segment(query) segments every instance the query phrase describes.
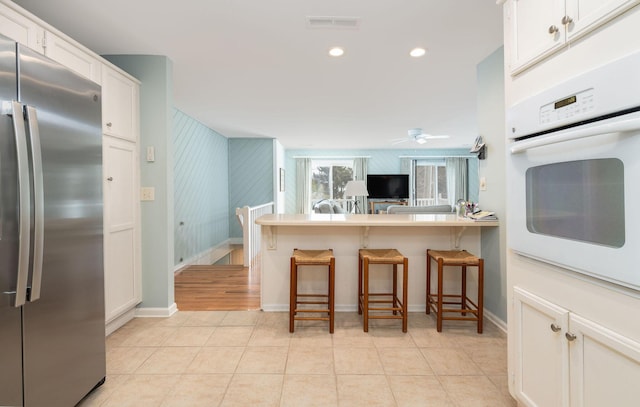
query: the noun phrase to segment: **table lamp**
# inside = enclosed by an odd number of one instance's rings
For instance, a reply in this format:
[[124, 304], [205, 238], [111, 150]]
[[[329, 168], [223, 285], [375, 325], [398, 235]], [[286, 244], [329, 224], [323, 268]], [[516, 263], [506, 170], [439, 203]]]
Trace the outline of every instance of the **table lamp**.
[[355, 213], [360, 213], [358, 206], [358, 202], [356, 197], [363, 196], [369, 196], [368, 191], [365, 182], [360, 180], [352, 180], [348, 181], [345, 187], [345, 193], [344, 193], [347, 198], [351, 196], [354, 200], [354, 204], [352, 212]]

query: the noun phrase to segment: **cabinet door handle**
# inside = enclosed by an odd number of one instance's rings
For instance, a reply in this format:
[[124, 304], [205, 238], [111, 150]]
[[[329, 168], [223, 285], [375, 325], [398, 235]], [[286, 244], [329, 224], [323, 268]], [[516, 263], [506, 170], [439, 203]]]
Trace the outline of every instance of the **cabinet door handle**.
[[107, 127], [111, 128], [112, 126], [112, 122], [107, 122], [106, 125]]
[[573, 20], [570, 16], [566, 16], [566, 15], [562, 18], [561, 23], [566, 26], [572, 23], [573, 23]]
[[548, 28], [548, 33], [551, 34], [556, 34], [559, 30], [558, 26], [552, 25]]
[[109, 177], [108, 176], [107, 181], [113, 181], [113, 177]]
[[551, 330], [554, 332], [559, 332], [561, 329], [561, 327], [554, 323], [553, 322], [550, 326]]
[[566, 339], [571, 342], [572, 341], [573, 341], [577, 338], [576, 335], [568, 332], [565, 335]]

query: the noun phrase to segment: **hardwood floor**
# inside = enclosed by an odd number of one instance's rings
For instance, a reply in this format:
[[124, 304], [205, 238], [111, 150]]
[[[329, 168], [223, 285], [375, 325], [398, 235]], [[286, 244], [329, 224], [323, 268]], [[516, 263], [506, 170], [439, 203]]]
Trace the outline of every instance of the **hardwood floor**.
[[187, 311], [236, 310], [260, 310], [260, 288], [259, 273], [250, 273], [248, 268], [238, 265], [196, 265], [188, 267], [176, 275], [174, 279], [175, 301], [180, 311]]

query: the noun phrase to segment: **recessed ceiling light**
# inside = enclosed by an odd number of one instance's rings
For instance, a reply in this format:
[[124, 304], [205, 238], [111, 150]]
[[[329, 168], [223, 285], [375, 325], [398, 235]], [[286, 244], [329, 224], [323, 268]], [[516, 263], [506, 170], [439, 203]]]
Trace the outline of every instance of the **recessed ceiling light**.
[[413, 49], [410, 52], [410, 56], [416, 58], [424, 56], [426, 54], [426, 50], [423, 48], [418, 47]]
[[343, 55], [344, 53], [344, 49], [340, 47], [334, 47], [329, 50], [329, 55], [334, 57], [338, 57]]

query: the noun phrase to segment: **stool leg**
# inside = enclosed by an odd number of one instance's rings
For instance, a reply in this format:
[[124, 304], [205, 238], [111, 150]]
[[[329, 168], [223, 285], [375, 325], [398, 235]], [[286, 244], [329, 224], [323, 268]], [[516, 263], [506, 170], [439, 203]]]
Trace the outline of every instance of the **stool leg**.
[[362, 257], [359, 256], [358, 265], [358, 296], [357, 300], [358, 308], [358, 314], [361, 315], [363, 310], [362, 309], [362, 302], [363, 294], [362, 283], [363, 273], [362, 271], [363, 261]]
[[290, 264], [290, 298], [289, 321], [289, 331], [290, 333], [294, 332], [294, 326], [295, 312], [297, 304], [297, 265], [295, 261], [295, 258], [291, 257]]
[[363, 315], [363, 326], [364, 332], [368, 332], [368, 322], [369, 300], [369, 259], [365, 257], [364, 261], [363, 272], [363, 311], [362, 309]]
[[[392, 296], [392, 308], [397, 308], [398, 305], [397, 300], [397, 264], [393, 264], [393, 268], [392, 277], [393, 281]], [[394, 309], [393, 314], [393, 315], [397, 315], [397, 311]]]
[[335, 305], [335, 259], [331, 258], [330, 262], [329, 271], [329, 303], [330, 333], [333, 334], [334, 332], [334, 319], [335, 311], [334, 313]]
[[443, 302], [443, 260], [439, 258], [438, 262], [438, 266], [437, 299], [437, 309], [436, 313], [437, 321], [437, 332], [442, 332]]
[[430, 307], [431, 287], [431, 258], [429, 254], [427, 249], [427, 253], [426, 278], [426, 314], [430, 314]]
[[402, 326], [402, 330], [405, 334], [407, 332], [408, 318], [407, 310], [408, 308], [408, 302], [407, 304], [408, 298], [408, 259], [405, 257], [403, 260], [403, 290], [402, 311], [402, 315], [403, 319]]
[[[462, 267], [462, 275], [461, 288], [462, 286], [461, 295], [461, 310], [464, 310], [468, 308], [467, 305], [467, 268], [464, 264]], [[467, 312], [463, 312], [462, 315], [466, 317]]]
[[484, 283], [484, 263], [483, 259], [479, 259], [478, 266], [478, 326], [477, 331], [480, 335], [483, 331], [483, 305]]

